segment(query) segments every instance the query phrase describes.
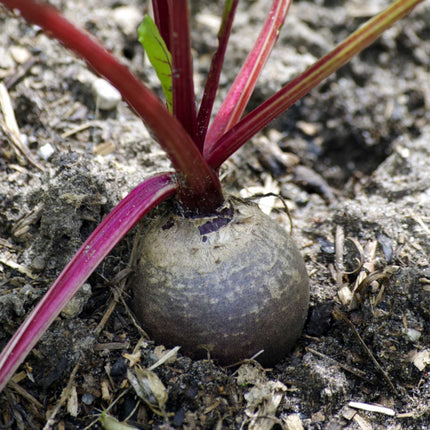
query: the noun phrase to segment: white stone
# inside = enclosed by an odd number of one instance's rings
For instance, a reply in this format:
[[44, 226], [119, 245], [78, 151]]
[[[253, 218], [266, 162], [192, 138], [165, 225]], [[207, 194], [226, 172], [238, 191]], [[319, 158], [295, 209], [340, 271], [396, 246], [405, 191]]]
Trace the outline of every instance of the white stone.
[[304, 428], [301, 420], [299, 415], [297, 414], [290, 414], [284, 419], [286, 426], [288, 430], [303, 430]]
[[12, 46], [10, 49], [11, 54], [13, 59], [19, 64], [23, 64], [25, 62], [30, 59], [31, 55], [30, 51], [26, 48], [21, 46]]
[[412, 328], [408, 328], [407, 332], [406, 334], [410, 341], [414, 342], [418, 341], [421, 336], [421, 332], [417, 330]]
[[353, 294], [350, 289], [346, 286], [343, 286], [338, 292], [338, 296], [341, 302], [344, 306], [349, 305], [353, 297]]
[[118, 90], [111, 85], [110, 83], [103, 79], [99, 78], [93, 82], [92, 87], [93, 95], [95, 99], [96, 105], [99, 109], [104, 110], [110, 110], [115, 108], [118, 104], [121, 99], [121, 96]]
[[137, 40], [137, 29], [144, 18], [141, 10], [133, 6], [121, 6], [116, 8], [115, 8], [112, 15], [115, 22], [125, 35], [134, 36]]
[[39, 148], [38, 152], [41, 158], [45, 159], [43, 160], [48, 160], [54, 153], [55, 152], [55, 148], [49, 143], [47, 143], [45, 144]]

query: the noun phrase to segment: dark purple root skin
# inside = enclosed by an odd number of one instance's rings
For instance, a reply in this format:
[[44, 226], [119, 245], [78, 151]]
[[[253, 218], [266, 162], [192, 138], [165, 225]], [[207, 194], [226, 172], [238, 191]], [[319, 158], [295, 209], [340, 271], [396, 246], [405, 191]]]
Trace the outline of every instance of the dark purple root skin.
[[309, 282], [303, 260], [293, 241], [286, 231], [265, 215], [254, 205], [231, 199], [212, 217], [186, 218], [173, 214], [154, 220], [142, 236], [136, 270], [131, 285], [134, 296], [132, 307], [137, 318], [155, 341], [169, 347], [180, 345], [184, 353], [194, 358], [205, 358], [208, 354], [222, 364], [230, 364], [251, 357], [261, 350], [265, 351], [258, 359], [265, 365], [273, 365], [285, 356], [294, 346], [301, 333], [307, 313], [309, 298]]

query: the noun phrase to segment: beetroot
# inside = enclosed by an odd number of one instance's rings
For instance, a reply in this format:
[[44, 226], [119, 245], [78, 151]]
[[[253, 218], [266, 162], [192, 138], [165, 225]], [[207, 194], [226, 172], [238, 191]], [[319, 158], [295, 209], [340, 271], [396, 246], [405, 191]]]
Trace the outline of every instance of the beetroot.
[[208, 354], [222, 363], [229, 364], [252, 356], [261, 350], [265, 352], [258, 358], [266, 365], [273, 365], [293, 347], [301, 332], [307, 312], [309, 297], [309, 283], [303, 260], [290, 235], [256, 206], [231, 198], [214, 216], [188, 218], [171, 213], [154, 220], [141, 237], [136, 273], [131, 284], [134, 294], [132, 305], [135, 314], [154, 339], [169, 346], [182, 345], [182, 351], [196, 358], [201, 358]]

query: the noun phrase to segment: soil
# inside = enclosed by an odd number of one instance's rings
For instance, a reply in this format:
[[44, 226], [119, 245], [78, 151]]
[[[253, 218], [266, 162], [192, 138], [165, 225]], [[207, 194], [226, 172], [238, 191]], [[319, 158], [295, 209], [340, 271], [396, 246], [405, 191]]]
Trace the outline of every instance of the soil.
[[[430, 3], [426, 1], [364, 52], [309, 94], [252, 140], [225, 164], [221, 174], [226, 191], [243, 196], [265, 193], [277, 194], [256, 201], [286, 228], [290, 227], [281, 199], [285, 200], [292, 218], [293, 235], [305, 259], [311, 283], [311, 304], [305, 330], [293, 352], [271, 369], [264, 369], [252, 359], [234, 367], [222, 367], [210, 359], [195, 361], [173, 350], [168, 361], [148, 370], [163, 354], [163, 348], [156, 344], [139, 328], [128, 310], [126, 280], [135, 231], [131, 232], [100, 265], [71, 305], [53, 324], [22, 365], [14, 380], [0, 396], [0, 428], [23, 429], [37, 428], [82, 429], [94, 422], [102, 411], [137, 428], [230, 429], [430, 429], [430, 84]], [[0, 77], [10, 96], [21, 137], [34, 162], [14, 148], [4, 122], [0, 126], [0, 344], [2, 348], [94, 227], [132, 188], [152, 174], [169, 169], [169, 162], [142, 124], [123, 102], [110, 111], [100, 111], [90, 89], [94, 76], [81, 61], [32, 26], [0, 9]], [[249, 105], [253, 108], [388, 3], [387, 1], [295, 1], [275, 49]], [[52, 0], [66, 16], [95, 35], [154, 90], [160, 92], [154, 72], [150, 69], [134, 34], [147, 4], [142, 1], [95, 0], [90, 10], [83, 0]], [[268, 1], [241, 1], [220, 87], [219, 105], [259, 30]], [[197, 91], [200, 95], [210, 55], [216, 45], [217, 18], [221, 11], [220, 2], [193, 2], [193, 34]], [[374, 412], [362, 408], [371, 403], [389, 408]], [[111, 418], [104, 417], [105, 428], [112, 428]], [[50, 158], [42, 155], [46, 148], [54, 150]], [[135, 386], [139, 379], [147, 391]], [[107, 321], [103, 319], [109, 309], [113, 310]]]

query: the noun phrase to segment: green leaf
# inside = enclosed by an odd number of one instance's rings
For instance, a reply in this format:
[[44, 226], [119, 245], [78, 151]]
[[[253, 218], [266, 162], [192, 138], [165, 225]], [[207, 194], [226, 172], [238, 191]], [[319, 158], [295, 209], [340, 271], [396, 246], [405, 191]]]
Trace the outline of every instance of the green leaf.
[[154, 68], [161, 83], [162, 89], [166, 99], [169, 111], [172, 112], [173, 108], [172, 101], [172, 62], [171, 55], [155, 23], [149, 15], [145, 15], [144, 19], [138, 29], [138, 39], [145, 50], [149, 60]]

